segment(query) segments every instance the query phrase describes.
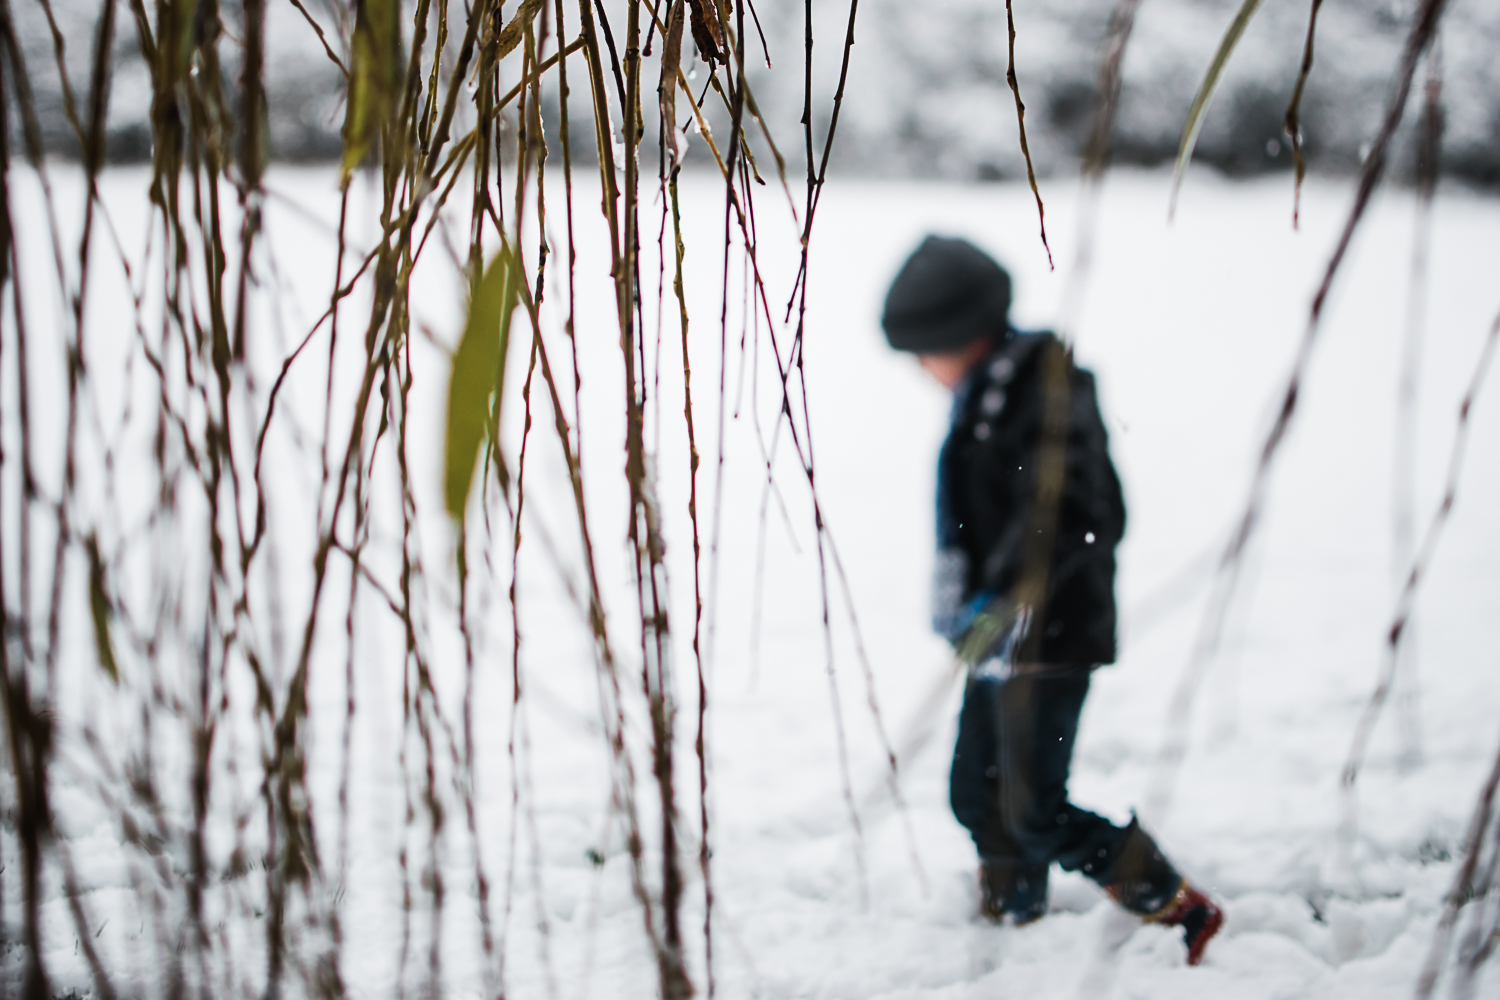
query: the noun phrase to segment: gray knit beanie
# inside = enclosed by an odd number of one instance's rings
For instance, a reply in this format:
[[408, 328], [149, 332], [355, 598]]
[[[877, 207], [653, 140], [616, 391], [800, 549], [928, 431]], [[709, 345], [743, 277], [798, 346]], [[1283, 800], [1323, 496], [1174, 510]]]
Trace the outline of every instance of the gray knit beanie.
[[1006, 332], [1011, 295], [1010, 276], [994, 259], [964, 239], [929, 235], [904, 264], [889, 288], [881, 323], [892, 348], [920, 354], [957, 352], [981, 336]]

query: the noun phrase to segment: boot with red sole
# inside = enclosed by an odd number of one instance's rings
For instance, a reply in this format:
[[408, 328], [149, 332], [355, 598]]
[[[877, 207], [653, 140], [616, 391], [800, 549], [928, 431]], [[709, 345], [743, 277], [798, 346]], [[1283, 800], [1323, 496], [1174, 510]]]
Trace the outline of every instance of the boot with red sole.
[[1137, 820], [1133, 819], [1097, 875], [1088, 864], [1084, 866], [1085, 872], [1096, 878], [1122, 907], [1138, 915], [1146, 922], [1183, 928], [1189, 966], [1201, 963], [1206, 945], [1222, 927], [1224, 920], [1222, 908], [1178, 873]]
[[1201, 962], [1206, 946], [1222, 927], [1224, 920], [1223, 911], [1213, 900], [1183, 879], [1179, 890], [1167, 905], [1155, 913], [1143, 916], [1145, 922], [1183, 928], [1187, 953], [1187, 964], [1194, 967]]

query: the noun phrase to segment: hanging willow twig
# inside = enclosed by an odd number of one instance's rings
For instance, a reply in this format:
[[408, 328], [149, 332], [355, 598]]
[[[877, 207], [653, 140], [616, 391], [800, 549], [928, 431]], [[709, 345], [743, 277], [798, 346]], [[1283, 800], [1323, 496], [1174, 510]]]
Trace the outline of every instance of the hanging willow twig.
[[1186, 750], [1187, 724], [1192, 705], [1207, 665], [1217, 649], [1227, 611], [1237, 586], [1245, 551], [1257, 527], [1273, 467], [1297, 409], [1305, 376], [1322, 328], [1323, 311], [1353, 237], [1382, 178], [1392, 142], [1403, 116], [1417, 65], [1434, 38], [1446, 8], [1446, 0], [1423, 0], [1409, 29], [1380, 128], [1365, 161], [1356, 186], [1354, 200], [1311, 303], [1308, 319], [1272, 425], [1260, 450], [1246, 503], [1220, 559], [1219, 568], [1192, 652], [1175, 692], [1169, 715], [1168, 730], [1155, 764], [1147, 802], [1147, 815], [1159, 819], [1169, 807], [1176, 776]]
[[1373, 731], [1388, 698], [1399, 662], [1402, 640], [1410, 622], [1419, 588], [1426, 580], [1430, 565], [1455, 504], [1467, 453], [1471, 411], [1487, 375], [1500, 338], [1500, 314], [1490, 327], [1469, 383], [1459, 405], [1457, 421], [1442, 496], [1406, 575], [1386, 634], [1385, 653], [1376, 686], [1359, 718], [1349, 752], [1341, 774], [1344, 814], [1341, 830], [1342, 849], [1347, 859], [1352, 853], [1357, 821], [1357, 803], [1355, 787]]

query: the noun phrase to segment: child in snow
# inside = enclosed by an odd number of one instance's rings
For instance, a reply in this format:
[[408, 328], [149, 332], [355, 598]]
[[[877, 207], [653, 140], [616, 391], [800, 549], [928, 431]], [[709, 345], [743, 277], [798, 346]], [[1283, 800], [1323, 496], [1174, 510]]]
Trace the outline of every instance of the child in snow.
[[893, 349], [914, 353], [922, 367], [954, 393], [951, 428], [939, 457], [933, 622], [970, 668], [950, 778], [950, 804], [978, 846], [983, 914], [1025, 924], [1045, 915], [1049, 866], [1054, 862], [1094, 879], [1123, 907], [1149, 921], [1184, 928], [1189, 964], [1197, 964], [1224, 917], [1218, 905], [1179, 875], [1134, 818], [1126, 828], [1068, 802], [1066, 786], [1079, 718], [1093, 668], [1115, 661], [1114, 550], [1124, 531], [1125, 510], [1089, 372], [1075, 367], [1063, 345], [1050, 333], [1022, 333], [1009, 327], [1010, 278], [993, 259], [965, 240], [929, 236], [902, 266], [886, 297], [882, 325]]

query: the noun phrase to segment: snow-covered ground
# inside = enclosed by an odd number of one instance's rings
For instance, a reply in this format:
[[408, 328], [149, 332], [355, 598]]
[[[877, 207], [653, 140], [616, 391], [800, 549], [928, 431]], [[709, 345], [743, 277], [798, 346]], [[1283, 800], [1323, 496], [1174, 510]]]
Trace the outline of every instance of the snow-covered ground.
[[[718, 578], [709, 579], [723, 197], [712, 181], [684, 181], [705, 559], [714, 990], [724, 998], [1175, 997], [1408, 997], [1452, 876], [1474, 799], [1500, 739], [1500, 519], [1500, 375], [1477, 403], [1458, 502], [1419, 602], [1415, 663], [1378, 727], [1359, 786], [1360, 824], [1351, 868], [1338, 857], [1339, 771], [1379, 667], [1395, 594], [1391, 523], [1395, 397], [1414, 212], [1409, 194], [1380, 195], [1344, 266], [1222, 645], [1197, 700], [1173, 807], [1153, 829], [1179, 865], [1225, 902], [1229, 921], [1200, 968], [1187, 968], [1175, 933], [1123, 920], [1083, 878], [1055, 872], [1048, 918], [1019, 930], [980, 921], [973, 848], [947, 809], [947, 769], [960, 690], [944, 644], [926, 629], [934, 460], [948, 411], [944, 392], [884, 345], [877, 322], [886, 282], [925, 231], [965, 235], [996, 253], [1015, 275], [1017, 325], [1042, 327], [1058, 316], [1074, 242], [1075, 189], [1065, 182], [1043, 189], [1058, 272], [1049, 272], [1026, 187], [834, 182], [821, 201], [812, 255], [805, 358], [819, 498], [844, 570], [874, 684], [868, 691], [836, 575], [830, 580], [839, 725], [832, 708], [813, 517], [784, 427], [777, 436], [776, 495], [765, 505], [757, 428], [769, 449], [777, 401], [762, 327], [759, 363], [740, 379], [741, 346], [731, 341]], [[1211, 565], [1236, 515], [1351, 190], [1314, 179], [1304, 193], [1301, 231], [1292, 230], [1289, 179], [1232, 183], [1194, 172], [1169, 225], [1166, 174], [1120, 172], [1109, 178], [1076, 352], [1095, 371], [1131, 518], [1120, 556], [1121, 662], [1096, 674], [1074, 760], [1073, 799], [1122, 821], [1140, 804], [1212, 579]], [[477, 821], [507, 996], [653, 997], [657, 986], [616, 811], [587, 630], [555, 567], [580, 580], [564, 466], [539, 412], [528, 457], [526, 539], [520, 564], [522, 723], [512, 759], [507, 558], [477, 572], [479, 653], [474, 700]], [[420, 737], [402, 714], [401, 634], [366, 587], [355, 628], [358, 695], [346, 854], [337, 801], [345, 702], [342, 606], [329, 613], [314, 656], [309, 779], [331, 893], [342, 893], [343, 976], [353, 997], [389, 996], [427, 981], [435, 953], [449, 994], [476, 997], [485, 987], [471, 846], [458, 796], [440, 781], [449, 816], [428, 872]], [[1417, 524], [1423, 530], [1437, 503], [1461, 397], [1500, 299], [1500, 201], [1454, 189], [1437, 199], [1420, 400]], [[639, 683], [622, 515], [618, 342], [601, 250], [580, 235], [578, 296], [585, 472], [603, 581], [625, 684]], [[675, 310], [662, 327], [659, 473], [672, 562], [679, 698], [677, 783], [689, 883], [683, 918], [695, 984], [706, 994], [694, 728], [691, 537], [687, 530]], [[69, 770], [55, 804], [79, 865], [102, 956], [149, 992], [160, 957], [143, 854], [121, 849], [119, 825]], [[332, 239], [303, 213], [337, 219], [332, 172], [273, 171], [267, 225], [291, 344], [327, 301]], [[430, 633], [422, 637], [442, 708], [457, 726], [465, 660], [453, 624], [452, 532], [440, 515], [420, 523]], [[288, 619], [300, 622], [311, 525], [292, 526], [316, 486], [315, 448], [278, 438], [286, 531], [279, 554]], [[444, 355], [419, 336], [411, 451], [419, 499], [437, 510]], [[770, 187], [759, 198], [763, 267], [778, 314], [795, 267], [785, 205]], [[454, 344], [461, 315], [459, 286], [437, 267], [413, 295], [413, 312], [438, 343]], [[48, 902], [49, 956], [60, 986], [88, 987], [62, 891]], [[145, 174], [117, 172], [104, 191], [125, 246], [141, 245]], [[259, 976], [254, 884], [223, 904], [247, 982]], [[288, 423], [316, 441], [323, 372], [314, 367], [288, 394]], [[107, 728], [108, 698], [88, 690], [59, 715], [70, 754], [85, 720]], [[642, 819], [653, 846], [644, 714], [627, 698]], [[388, 523], [372, 535], [371, 573], [393, 581], [400, 546]], [[871, 702], [899, 756], [904, 811], [894, 807]], [[222, 865], [235, 835], [226, 791], [213, 847]], [[101, 328], [128, 308], [115, 289], [93, 304]], [[519, 393], [507, 399], [507, 452], [519, 454]], [[256, 762], [254, 728], [224, 757]], [[434, 873], [447, 888], [440, 928], [432, 925]], [[1500, 997], [1500, 969], [1489, 968], [1478, 995]], [[254, 803], [249, 775], [220, 782]], [[598, 194], [583, 188], [577, 205], [591, 224]], [[283, 347], [250, 352], [273, 374]], [[513, 351], [510, 387], [525, 378], [525, 353]], [[849, 797], [840, 770], [839, 739], [847, 743]], [[402, 880], [413, 892], [407, 941]], [[7, 922], [19, 903], [6, 878]]]

